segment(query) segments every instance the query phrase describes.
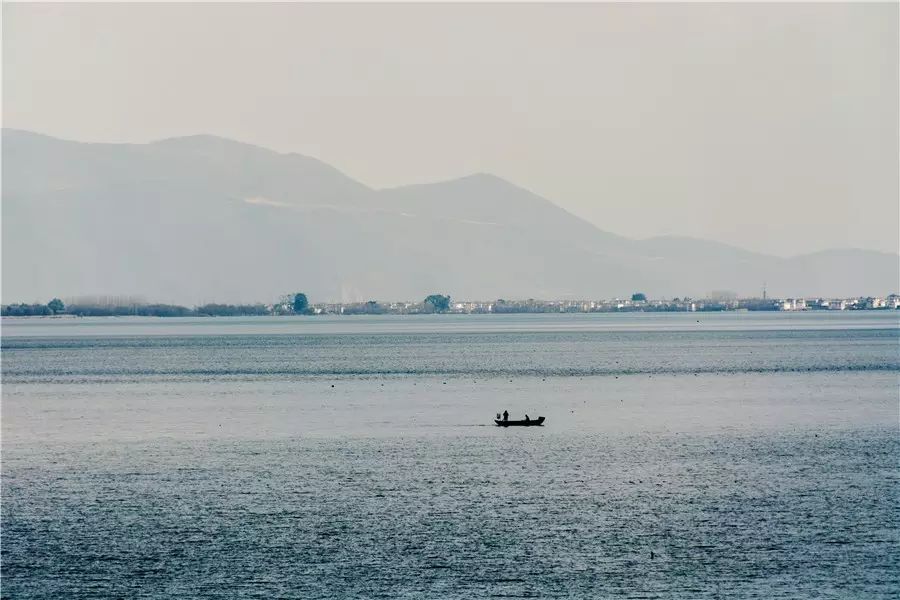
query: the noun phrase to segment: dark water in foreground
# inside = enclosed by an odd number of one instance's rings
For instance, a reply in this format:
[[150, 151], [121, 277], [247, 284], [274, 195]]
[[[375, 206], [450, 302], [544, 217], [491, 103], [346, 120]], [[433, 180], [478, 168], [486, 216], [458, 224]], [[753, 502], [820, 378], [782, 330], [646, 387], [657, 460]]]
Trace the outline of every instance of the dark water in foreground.
[[[858, 315], [713, 315], [698, 320], [691, 315], [504, 316], [481, 319], [202, 320], [3, 321], [2, 597], [6, 598], [188, 597], [401, 598], [568, 597], [581, 598], [894, 598], [900, 595], [900, 489], [898, 485], [898, 387], [900, 338], [896, 313]], [[546, 427], [505, 430], [485, 425], [502, 409], [548, 417]]]

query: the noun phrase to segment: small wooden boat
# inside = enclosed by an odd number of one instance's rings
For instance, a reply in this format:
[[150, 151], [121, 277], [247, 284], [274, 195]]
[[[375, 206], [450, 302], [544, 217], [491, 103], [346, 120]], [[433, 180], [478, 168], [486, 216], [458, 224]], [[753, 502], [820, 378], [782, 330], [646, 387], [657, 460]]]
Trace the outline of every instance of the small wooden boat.
[[497, 426], [505, 427], [512, 426], [542, 426], [546, 417], [541, 416], [536, 419], [528, 420], [510, 420], [494, 419]]

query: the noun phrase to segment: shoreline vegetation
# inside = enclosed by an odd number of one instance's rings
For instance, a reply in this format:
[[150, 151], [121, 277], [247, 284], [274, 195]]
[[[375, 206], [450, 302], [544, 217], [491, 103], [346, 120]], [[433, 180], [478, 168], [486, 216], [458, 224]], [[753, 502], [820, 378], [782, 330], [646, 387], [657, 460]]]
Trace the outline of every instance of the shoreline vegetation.
[[149, 303], [135, 297], [103, 297], [77, 298], [66, 301], [56, 298], [45, 304], [4, 304], [0, 313], [4, 317], [113, 317], [117, 316], [178, 317], [336, 315], [490, 314], [554, 313], [677, 312], [772, 311], [859, 310], [900, 310], [900, 295], [892, 294], [882, 297], [772, 299], [768, 298], [738, 298], [724, 294], [704, 299], [683, 298], [665, 299], [648, 299], [644, 293], [635, 293], [628, 299], [592, 300], [506, 300], [453, 302], [449, 295], [433, 294], [418, 302], [382, 302], [371, 300], [366, 302], [310, 304], [304, 293], [285, 295], [273, 304], [229, 304], [209, 303], [192, 307], [171, 304]]

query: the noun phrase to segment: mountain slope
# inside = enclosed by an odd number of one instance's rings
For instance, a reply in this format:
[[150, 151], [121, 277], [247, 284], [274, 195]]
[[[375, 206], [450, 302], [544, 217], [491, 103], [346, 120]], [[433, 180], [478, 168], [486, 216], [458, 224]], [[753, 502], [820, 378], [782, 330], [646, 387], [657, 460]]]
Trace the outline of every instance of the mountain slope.
[[375, 191], [320, 161], [295, 154], [284, 154], [212, 136], [192, 136], [145, 144], [83, 144], [15, 130], [3, 130], [3, 302], [89, 294], [137, 294], [152, 300], [184, 302], [270, 300], [283, 293], [304, 290], [314, 301], [418, 298], [433, 292], [451, 293], [455, 298], [497, 298], [614, 297], [640, 290], [654, 296], [701, 296], [716, 288], [755, 295], [765, 281], [773, 296], [885, 294], [897, 288], [898, 256], [862, 251], [833, 251], [789, 259], [770, 257], [711, 242], [681, 238], [631, 240], [602, 231], [536, 195], [496, 177], [481, 174], [446, 182]]

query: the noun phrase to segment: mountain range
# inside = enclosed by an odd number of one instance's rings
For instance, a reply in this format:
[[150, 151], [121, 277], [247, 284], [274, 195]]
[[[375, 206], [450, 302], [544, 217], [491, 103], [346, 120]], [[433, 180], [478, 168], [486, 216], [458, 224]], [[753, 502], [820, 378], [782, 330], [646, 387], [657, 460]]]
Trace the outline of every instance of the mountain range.
[[[880, 295], [898, 291], [900, 256], [864, 250], [836, 249], [788, 258], [765, 255], [714, 242], [680, 237], [657, 237], [637, 241], [606, 232], [541, 197], [491, 174], [476, 174], [451, 181], [374, 190], [315, 158], [278, 152], [210, 135], [181, 137], [145, 144], [80, 143], [4, 128], [2, 140], [2, 302], [47, 300], [55, 296], [122, 294], [180, 303], [271, 301], [283, 294], [303, 290], [313, 302], [419, 299], [430, 293], [449, 293], [455, 299], [623, 297], [639, 290], [651, 297], [704, 296], [713, 290], [728, 290], [743, 296], [758, 296], [765, 283], [770, 295], [786, 297]], [[602, 199], [615, 212], [616, 199]]]

